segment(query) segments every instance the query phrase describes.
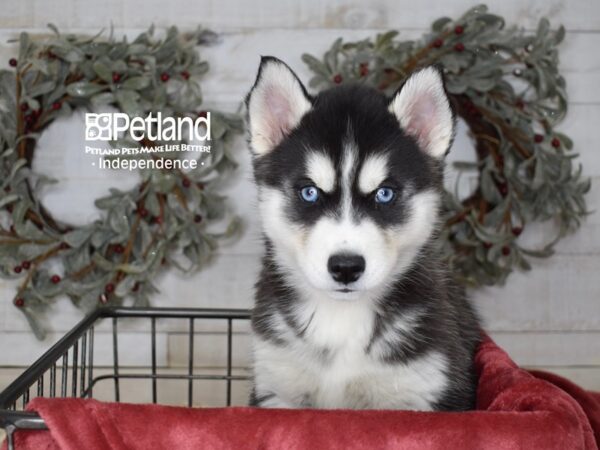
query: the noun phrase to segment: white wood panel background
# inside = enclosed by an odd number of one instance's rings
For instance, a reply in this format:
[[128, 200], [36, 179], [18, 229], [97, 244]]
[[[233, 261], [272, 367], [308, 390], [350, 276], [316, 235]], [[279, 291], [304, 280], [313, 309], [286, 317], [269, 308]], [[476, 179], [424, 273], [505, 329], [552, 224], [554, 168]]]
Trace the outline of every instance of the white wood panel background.
[[[6, 42], [23, 30], [46, 33], [45, 24], [52, 22], [64, 31], [90, 32], [112, 25], [117, 35], [134, 36], [153, 23], [159, 28], [172, 25], [188, 31], [201, 24], [222, 33], [220, 45], [201, 51], [212, 67], [203, 85], [207, 105], [234, 111], [253, 81], [260, 55], [273, 54], [286, 60], [306, 82], [310, 73], [300, 60], [302, 52], [320, 55], [335, 38], [359, 39], [390, 28], [398, 29], [406, 39], [420, 36], [434, 19], [444, 15], [455, 17], [474, 4], [467, 0], [409, 2], [405, 0], [376, 0], [367, 2], [332, 0], [279, 1], [205, 0], [109, 0], [102, 2], [87, 0], [0, 0], [0, 65], [5, 66], [17, 49]], [[513, 274], [505, 287], [484, 289], [471, 293], [492, 336], [522, 365], [556, 371], [591, 389], [600, 389], [600, 219], [597, 213], [588, 218], [579, 232], [561, 241], [553, 258], [536, 262], [533, 272]], [[586, 174], [594, 179], [588, 199], [592, 211], [600, 208], [600, 154], [597, 131], [600, 115], [600, 0], [507, 0], [489, 2], [491, 10], [504, 16], [508, 23], [533, 30], [541, 16], [546, 16], [555, 24], [563, 23], [568, 31], [561, 49], [561, 68], [567, 80], [570, 100], [570, 113], [561, 128], [573, 138]], [[228, 248], [223, 248], [212, 266], [198, 275], [185, 276], [172, 272], [164, 274], [159, 281], [161, 292], [153, 301], [158, 306], [251, 307], [252, 287], [259, 267], [260, 239], [248, 154], [243, 138], [237, 144], [240, 166], [237, 177], [225, 188], [234, 208], [245, 220], [248, 228], [243, 238]], [[40, 168], [64, 180], [62, 193], [49, 194], [47, 202], [55, 204], [58, 217], [71, 217], [61, 205], [77, 205], [77, 215], [83, 219], [93, 216], [91, 201], [110, 184], [105, 177], [74, 161], [81, 151], [82, 123], [75, 117], [48, 130], [38, 149], [50, 156], [37, 162]], [[0, 280], [0, 390], [76, 322], [82, 316], [65, 300], [54, 306], [50, 334], [45, 342], [36, 342], [21, 314], [11, 305], [15, 283]], [[187, 364], [186, 338], [180, 323], [159, 324], [158, 363], [166, 370], [175, 370]], [[122, 329], [121, 353], [123, 364], [141, 368], [149, 363], [148, 326], [129, 322]], [[222, 367], [225, 336], [217, 329], [207, 325], [197, 339], [195, 359], [200, 367]], [[249, 354], [247, 328], [241, 327], [236, 335], [234, 361], [237, 367], [247, 366]], [[98, 364], [110, 365], [110, 337], [107, 323], [98, 327]], [[452, 159], [472, 158], [472, 147], [463, 129], [452, 150]], [[549, 226], [530, 227], [522, 238], [533, 243], [549, 235]], [[88, 193], [68, 188], [79, 173], [85, 174]], [[165, 401], [175, 404], [180, 401], [179, 392], [167, 389]], [[143, 399], [137, 385], [131, 390], [131, 401]], [[243, 403], [245, 389], [235, 390], [236, 402]], [[207, 404], [219, 404], [213, 398]]]

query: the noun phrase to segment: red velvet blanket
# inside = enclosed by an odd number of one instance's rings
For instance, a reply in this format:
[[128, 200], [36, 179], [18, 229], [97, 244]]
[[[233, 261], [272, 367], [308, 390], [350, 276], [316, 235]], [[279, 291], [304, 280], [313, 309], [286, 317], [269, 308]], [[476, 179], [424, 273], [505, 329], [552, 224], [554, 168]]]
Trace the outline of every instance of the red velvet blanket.
[[465, 413], [439, 413], [395, 411], [301, 410], [277, 410], [241, 408], [196, 409], [164, 406], [103, 403], [94, 400], [37, 398], [30, 402], [28, 409], [37, 411], [45, 420], [51, 431], [16, 432], [17, 449], [268, 449], [483, 449], [597, 449], [597, 442], [600, 438], [600, 393], [590, 393], [555, 375], [518, 369], [509, 356], [486, 337], [477, 353], [476, 362], [480, 377], [478, 392], [478, 410]]

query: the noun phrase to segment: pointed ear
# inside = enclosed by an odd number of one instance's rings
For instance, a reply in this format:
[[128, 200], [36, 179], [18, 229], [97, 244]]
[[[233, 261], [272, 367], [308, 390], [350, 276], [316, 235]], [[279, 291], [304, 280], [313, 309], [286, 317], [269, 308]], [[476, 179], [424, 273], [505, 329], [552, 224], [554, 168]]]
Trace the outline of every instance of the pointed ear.
[[428, 67], [412, 74], [405, 83], [395, 95], [389, 105], [390, 112], [395, 115], [404, 131], [416, 139], [421, 149], [435, 158], [442, 158], [448, 151], [454, 136], [455, 121], [444, 86], [441, 72], [433, 67]]
[[250, 134], [250, 144], [256, 155], [263, 155], [274, 149], [299, 123], [304, 114], [312, 107], [311, 99], [299, 79], [287, 65], [275, 57], [262, 57], [257, 79], [246, 100]]

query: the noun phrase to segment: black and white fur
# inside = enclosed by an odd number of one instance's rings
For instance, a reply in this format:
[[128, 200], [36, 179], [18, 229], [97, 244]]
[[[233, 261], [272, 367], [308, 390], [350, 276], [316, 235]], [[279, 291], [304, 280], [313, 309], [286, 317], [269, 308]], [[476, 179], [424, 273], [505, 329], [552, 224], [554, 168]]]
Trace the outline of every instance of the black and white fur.
[[[327, 90], [312, 98], [289, 67], [276, 58], [264, 57], [256, 81], [247, 99], [249, 130], [265, 243], [263, 266], [256, 287], [256, 301], [253, 317], [254, 386], [250, 404], [267, 407], [359, 408], [430, 410], [465, 410], [473, 407], [476, 387], [473, 359], [480, 332], [478, 320], [462, 289], [453, 282], [439, 256], [436, 245], [439, 211], [443, 189], [443, 158], [451, 144], [454, 132], [454, 119], [439, 71], [428, 67], [413, 74], [391, 100], [365, 85], [344, 85]], [[306, 186], [317, 188], [318, 200], [309, 204], [300, 194]], [[394, 192], [393, 201], [384, 204], [375, 201], [385, 193]]]

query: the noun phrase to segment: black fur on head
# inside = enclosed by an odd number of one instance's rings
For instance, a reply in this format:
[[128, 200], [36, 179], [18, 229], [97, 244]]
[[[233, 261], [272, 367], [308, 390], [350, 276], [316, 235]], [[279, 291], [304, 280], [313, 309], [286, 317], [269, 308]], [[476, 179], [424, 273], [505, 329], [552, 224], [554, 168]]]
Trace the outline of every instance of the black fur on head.
[[[255, 150], [254, 171], [257, 184], [289, 191], [289, 213], [295, 220], [307, 223], [313, 222], [324, 214], [339, 215], [341, 202], [340, 182], [342, 175], [344, 153], [349, 144], [356, 148], [352, 205], [357, 218], [370, 216], [383, 226], [401, 223], [405, 215], [404, 204], [406, 199], [416, 193], [428, 189], [433, 189], [439, 192], [443, 189], [443, 161], [439, 154], [444, 155], [450, 147], [454, 133], [454, 116], [450, 109], [448, 118], [449, 138], [445, 143], [445, 147], [434, 156], [420, 145], [416, 135], [408, 133], [402, 126], [392, 107], [394, 99], [398, 98], [404, 86], [390, 99], [378, 91], [363, 84], [351, 84], [338, 86], [311, 97], [293, 71], [277, 58], [263, 56], [255, 84], [246, 99], [249, 116], [251, 147], [256, 138], [253, 132], [262, 137], [266, 131], [253, 126], [258, 119], [252, 114], [266, 114], [258, 108], [256, 113], [251, 109], [254, 91], [265, 82], [266, 71], [274, 71], [274, 67], [294, 81], [295, 89], [280, 93], [274, 92], [271, 104], [280, 109], [274, 120], [281, 119], [280, 130], [268, 130], [277, 135], [274, 139], [269, 139], [271, 148]], [[316, 151], [325, 154], [331, 161], [336, 170], [337, 183], [333, 191], [321, 196], [317, 205], [306, 205], [296, 193], [311, 180], [307, 179], [306, 166], [308, 154]], [[357, 176], [365, 160], [379, 154], [386, 156], [389, 175], [381, 182], [397, 191], [393, 206], [382, 207], [373, 202], [373, 192], [359, 192]], [[307, 102], [299, 116], [288, 120], [283, 117], [294, 108], [289, 105], [303, 101]], [[436, 69], [431, 69], [441, 78], [441, 73]], [[277, 98], [278, 93], [285, 99]]]

